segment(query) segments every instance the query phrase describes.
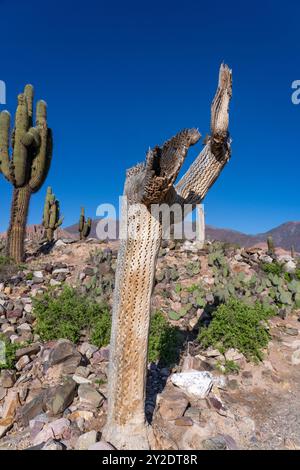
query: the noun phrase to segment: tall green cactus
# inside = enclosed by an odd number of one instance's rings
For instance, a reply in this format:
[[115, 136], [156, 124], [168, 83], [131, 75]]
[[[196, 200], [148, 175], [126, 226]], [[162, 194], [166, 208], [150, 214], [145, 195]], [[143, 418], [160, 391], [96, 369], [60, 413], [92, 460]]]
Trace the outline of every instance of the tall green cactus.
[[60, 218], [60, 214], [59, 201], [55, 197], [50, 186], [49, 188], [48, 186], [45, 200], [43, 216], [43, 225], [45, 229], [45, 237], [48, 242], [52, 242], [54, 238], [54, 233], [57, 228], [61, 225], [64, 217]]
[[274, 242], [272, 236], [269, 236], [267, 239], [267, 247], [268, 247], [267, 251], [268, 255], [273, 256], [275, 256], [275, 247]]
[[[24, 257], [24, 242], [29, 205], [31, 194], [37, 192], [41, 187], [48, 173], [52, 154], [52, 132], [47, 126], [47, 104], [43, 101], [38, 101], [36, 108], [35, 126], [33, 128], [33, 99], [34, 91], [32, 85], [26, 85], [23, 93], [18, 96], [18, 103], [15, 118], [15, 124], [10, 137], [10, 114], [6, 111], [0, 112], [0, 170], [9, 182], [14, 186], [9, 227], [7, 234], [7, 248], [8, 256], [17, 262], [21, 262]], [[10, 139], [12, 150], [11, 157], [9, 150]]]
[[80, 240], [86, 239], [89, 235], [91, 230], [92, 222], [91, 218], [85, 219], [84, 209], [82, 206], [81, 211], [81, 212], [79, 220], [78, 230], [80, 234]]

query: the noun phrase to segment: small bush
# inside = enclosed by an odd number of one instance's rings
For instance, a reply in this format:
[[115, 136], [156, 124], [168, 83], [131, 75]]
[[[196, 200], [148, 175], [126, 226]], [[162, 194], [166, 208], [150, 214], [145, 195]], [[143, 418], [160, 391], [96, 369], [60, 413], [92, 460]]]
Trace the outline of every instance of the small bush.
[[295, 276], [299, 281], [300, 279], [300, 268], [297, 268], [295, 272]]
[[240, 369], [240, 368], [239, 364], [232, 360], [226, 360], [224, 363], [220, 362], [217, 363], [217, 369], [226, 374], [238, 374]]
[[[0, 342], [3, 342], [4, 344], [5, 361], [1, 363], [2, 357], [0, 357], [0, 370], [3, 369], [12, 369], [16, 361], [16, 351], [22, 346], [19, 344], [13, 343], [13, 344], [4, 336], [6, 335], [0, 335]], [[1, 347], [1, 351], [2, 353], [2, 349]]]
[[283, 268], [282, 264], [279, 263], [275, 261], [271, 263], [262, 263], [261, 268], [264, 272], [274, 274], [280, 276], [284, 274]]
[[177, 361], [182, 337], [178, 328], [170, 325], [164, 316], [159, 310], [152, 315], [150, 325], [148, 356], [149, 362], [155, 362], [159, 361], [162, 365], [169, 365], [173, 364]]
[[227, 303], [219, 306], [213, 314], [212, 320], [209, 326], [200, 330], [198, 338], [203, 347], [213, 346], [223, 353], [231, 348], [239, 350], [247, 359], [256, 361], [261, 360], [263, 356], [262, 351], [268, 344], [270, 337], [267, 328], [266, 320], [275, 314], [273, 310], [257, 302], [254, 306], [247, 305], [240, 300], [232, 298]]
[[69, 339], [73, 342], [78, 342], [82, 329], [87, 330], [98, 344], [96, 345], [103, 345], [108, 342], [110, 327], [110, 318], [106, 304], [99, 304], [88, 300], [86, 296], [80, 294], [74, 289], [70, 287], [65, 287], [58, 295], [51, 290], [38, 297], [33, 300], [33, 304], [34, 308], [33, 312], [37, 319], [36, 326], [36, 332], [40, 335], [42, 340], [49, 340], [63, 338]]
[[99, 347], [99, 348], [105, 346], [110, 343], [111, 323], [111, 317], [108, 311], [104, 310], [101, 315], [97, 318], [93, 324], [91, 335], [91, 342], [95, 345]]

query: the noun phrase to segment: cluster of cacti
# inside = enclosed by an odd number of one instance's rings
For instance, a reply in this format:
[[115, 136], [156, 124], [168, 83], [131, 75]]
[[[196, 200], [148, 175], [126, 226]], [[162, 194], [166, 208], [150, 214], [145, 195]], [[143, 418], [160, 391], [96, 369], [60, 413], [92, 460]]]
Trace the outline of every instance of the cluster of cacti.
[[268, 255], [273, 257], [274, 255], [275, 257], [275, 247], [274, 242], [272, 236], [269, 236], [267, 239], [267, 251]]
[[[261, 303], [267, 307], [273, 308], [275, 312], [286, 315], [296, 308], [300, 308], [300, 281], [295, 277], [288, 277], [283, 275], [279, 275], [262, 271], [250, 276], [243, 272], [235, 274], [229, 269], [229, 275], [224, 276], [222, 270], [214, 271], [214, 285], [205, 287], [200, 283], [187, 288], [177, 288], [178, 283], [174, 289], [178, 298], [178, 304], [182, 306], [177, 310], [168, 307], [168, 297], [172, 298], [171, 291], [166, 299], [165, 309], [171, 321], [175, 321], [182, 320], [187, 314], [195, 312], [195, 309], [203, 308], [212, 303], [215, 305], [229, 301], [232, 297], [240, 299], [245, 303], [249, 305], [254, 305], [256, 301]], [[175, 304], [171, 302], [170, 307]]]
[[[10, 137], [10, 114], [6, 111], [0, 112], [0, 171], [14, 187], [9, 228], [7, 235], [7, 248], [8, 256], [17, 262], [21, 262], [24, 257], [24, 242], [27, 218], [31, 194], [37, 192], [43, 184], [49, 170], [52, 152], [52, 132], [47, 126], [45, 101], [37, 101], [35, 124], [33, 128], [33, 89], [32, 85], [26, 85], [23, 93], [18, 96], [18, 104], [16, 112], [14, 128]], [[12, 153], [10, 157], [9, 146], [11, 141]]]
[[86, 221], [85, 216], [84, 209], [82, 206], [79, 222], [78, 229], [80, 236], [80, 240], [86, 239], [89, 235], [91, 230], [92, 222], [91, 218], [88, 217]]
[[44, 237], [48, 242], [52, 242], [54, 238], [54, 234], [63, 221], [63, 217], [60, 217], [60, 213], [59, 202], [55, 197], [52, 191], [51, 187], [48, 187], [45, 199], [42, 224], [45, 230]]

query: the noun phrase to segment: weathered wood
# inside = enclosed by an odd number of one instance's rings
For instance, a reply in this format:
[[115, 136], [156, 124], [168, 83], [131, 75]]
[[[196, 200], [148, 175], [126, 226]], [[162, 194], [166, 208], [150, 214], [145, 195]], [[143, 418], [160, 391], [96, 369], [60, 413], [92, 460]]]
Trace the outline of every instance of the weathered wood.
[[148, 151], [145, 163], [137, 165], [127, 172], [124, 191], [128, 205], [123, 208], [121, 219], [121, 233], [127, 232], [128, 236], [121, 240], [118, 257], [113, 305], [113, 319], [110, 352], [108, 399], [108, 419], [103, 434], [105, 439], [119, 449], [149, 449], [148, 428], [146, 422], [144, 409], [151, 294], [153, 288], [156, 263], [162, 235], [161, 219], [151, 213], [152, 204], [173, 203], [196, 203], [202, 200], [230, 157], [230, 145], [228, 131], [228, 108], [231, 95], [231, 72], [227, 66], [222, 65], [220, 71], [219, 85], [212, 107], [212, 134], [203, 150], [177, 186], [173, 187], [190, 146], [198, 142], [200, 135], [196, 129], [184, 130], [161, 146]]

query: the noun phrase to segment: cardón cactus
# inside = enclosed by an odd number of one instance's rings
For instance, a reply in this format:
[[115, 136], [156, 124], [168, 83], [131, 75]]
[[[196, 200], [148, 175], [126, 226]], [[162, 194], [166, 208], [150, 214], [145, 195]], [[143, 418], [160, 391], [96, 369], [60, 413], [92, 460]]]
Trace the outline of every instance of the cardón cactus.
[[81, 211], [81, 212], [79, 220], [78, 230], [80, 235], [80, 240], [86, 239], [89, 235], [91, 230], [92, 222], [91, 218], [87, 218], [87, 221], [85, 218], [84, 209], [82, 206]]
[[60, 214], [59, 201], [55, 197], [50, 186], [49, 188], [48, 186], [45, 200], [43, 216], [43, 225], [45, 229], [45, 237], [48, 242], [52, 242], [54, 238], [54, 233], [57, 228], [61, 225], [64, 217], [60, 218]]
[[[47, 126], [47, 104], [43, 101], [38, 101], [36, 108], [35, 126], [33, 128], [33, 101], [34, 91], [32, 85], [26, 85], [23, 93], [18, 96], [18, 103], [15, 118], [15, 125], [10, 137], [10, 114], [6, 111], [0, 112], [0, 171], [14, 187], [11, 210], [10, 222], [7, 234], [7, 248], [8, 256], [17, 262], [21, 262], [24, 257], [24, 241], [26, 224], [31, 194], [39, 190], [47, 176], [50, 165], [52, 153], [52, 132]], [[11, 140], [12, 153], [10, 157], [9, 146]]]
[[211, 106], [211, 133], [203, 149], [184, 175], [176, 185], [176, 179], [187, 155], [189, 147], [197, 143], [200, 138], [199, 132], [195, 129], [185, 129], [164, 144], [148, 151], [145, 163], [136, 166], [127, 171], [124, 191], [127, 201], [122, 208], [120, 232], [127, 235], [120, 239], [114, 291], [108, 389], [108, 414], [102, 437], [120, 450], [127, 449], [148, 449], [151, 442], [152, 449], [162, 441], [160, 426], [153, 420], [151, 429], [146, 423], [145, 412], [147, 357], [149, 331], [151, 296], [154, 284], [156, 263], [162, 237], [162, 226], [161, 219], [153, 215], [151, 209], [155, 204], [165, 204], [172, 205], [175, 201], [182, 206], [200, 204], [219, 175], [229, 159], [231, 153], [228, 129], [229, 119], [229, 104], [232, 92], [232, 71], [223, 63], [220, 68], [218, 88]]
[[275, 247], [274, 242], [272, 236], [269, 236], [267, 239], [267, 247], [268, 247], [267, 251], [268, 255], [273, 256], [275, 255]]

